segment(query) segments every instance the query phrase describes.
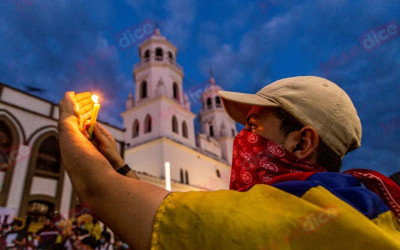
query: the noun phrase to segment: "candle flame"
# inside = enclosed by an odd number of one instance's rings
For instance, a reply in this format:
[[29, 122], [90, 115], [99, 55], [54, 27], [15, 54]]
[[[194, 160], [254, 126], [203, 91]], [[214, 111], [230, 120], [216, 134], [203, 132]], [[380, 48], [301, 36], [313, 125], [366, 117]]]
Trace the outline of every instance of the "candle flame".
[[94, 103], [97, 104], [98, 102], [99, 97], [96, 95], [92, 95], [92, 97], [91, 97]]

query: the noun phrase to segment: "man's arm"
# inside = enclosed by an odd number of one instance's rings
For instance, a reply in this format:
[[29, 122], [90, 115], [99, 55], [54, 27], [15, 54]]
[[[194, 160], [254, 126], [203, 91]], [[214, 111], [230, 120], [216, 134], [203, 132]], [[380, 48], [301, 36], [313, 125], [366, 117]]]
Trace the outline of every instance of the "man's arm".
[[60, 140], [60, 146], [63, 163], [70, 177], [75, 191], [82, 202], [88, 204], [95, 216], [106, 224], [131, 246], [136, 249], [148, 249], [150, 246], [151, 235], [154, 217], [157, 210], [165, 197], [169, 192], [164, 189], [155, 186], [135, 179], [125, 177], [117, 173], [103, 156], [81, 132], [79, 126], [79, 121], [80, 117], [78, 104], [81, 100], [81, 96], [75, 101], [73, 92], [67, 92], [60, 104], [59, 136]]

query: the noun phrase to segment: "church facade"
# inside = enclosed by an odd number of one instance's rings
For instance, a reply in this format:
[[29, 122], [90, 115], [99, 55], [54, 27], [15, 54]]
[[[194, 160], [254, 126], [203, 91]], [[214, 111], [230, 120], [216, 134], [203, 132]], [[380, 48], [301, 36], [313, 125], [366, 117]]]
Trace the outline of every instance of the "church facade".
[[[139, 46], [139, 62], [133, 67], [134, 96], [130, 94], [126, 103], [126, 110], [122, 112], [124, 128], [115, 127], [105, 123], [101, 123], [114, 136], [120, 152], [124, 159], [142, 180], [165, 188], [165, 163], [170, 162], [171, 191], [179, 191], [228, 189], [229, 183], [233, 139], [236, 134], [235, 124], [224, 111], [221, 100], [217, 93], [221, 88], [215, 84], [214, 78], [210, 77], [208, 85], [201, 96], [202, 107], [198, 116], [190, 111], [190, 104], [184, 91], [183, 68], [176, 63], [177, 49], [156, 29], [155, 33]], [[58, 108], [56, 104], [4, 84], [0, 85], [0, 207], [14, 211], [14, 215], [22, 217], [29, 213], [36, 221], [42, 221], [47, 214], [57, 211], [66, 215], [79, 203], [73, 191], [70, 179], [63, 168], [59, 150], [57, 130]], [[197, 117], [201, 130], [196, 135], [194, 123]]]

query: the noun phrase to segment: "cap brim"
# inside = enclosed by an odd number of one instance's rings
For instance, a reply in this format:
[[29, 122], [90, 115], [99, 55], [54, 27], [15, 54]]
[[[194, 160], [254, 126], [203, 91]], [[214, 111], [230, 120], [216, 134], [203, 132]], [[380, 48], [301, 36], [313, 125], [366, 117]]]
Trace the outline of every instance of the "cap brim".
[[248, 94], [236, 92], [224, 91], [218, 91], [219, 95], [222, 99], [223, 104], [226, 111], [231, 118], [237, 122], [244, 124], [246, 123], [247, 115], [253, 105], [254, 106], [278, 107], [279, 105], [264, 98], [256, 94]]

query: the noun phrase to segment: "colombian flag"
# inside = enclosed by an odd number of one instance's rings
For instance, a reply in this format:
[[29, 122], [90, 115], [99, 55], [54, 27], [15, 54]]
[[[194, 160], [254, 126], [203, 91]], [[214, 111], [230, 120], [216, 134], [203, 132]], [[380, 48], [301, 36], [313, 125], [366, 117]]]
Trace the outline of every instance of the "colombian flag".
[[158, 209], [153, 227], [152, 242], [152, 249], [311, 249], [400, 249], [400, 222], [396, 215], [376, 193], [369, 190], [354, 175], [343, 173], [323, 172], [319, 173], [310, 173], [301, 180], [286, 180], [282, 179], [270, 185], [258, 184], [246, 192], [241, 192], [230, 190], [224, 190], [209, 192], [177, 192], [169, 194]]

